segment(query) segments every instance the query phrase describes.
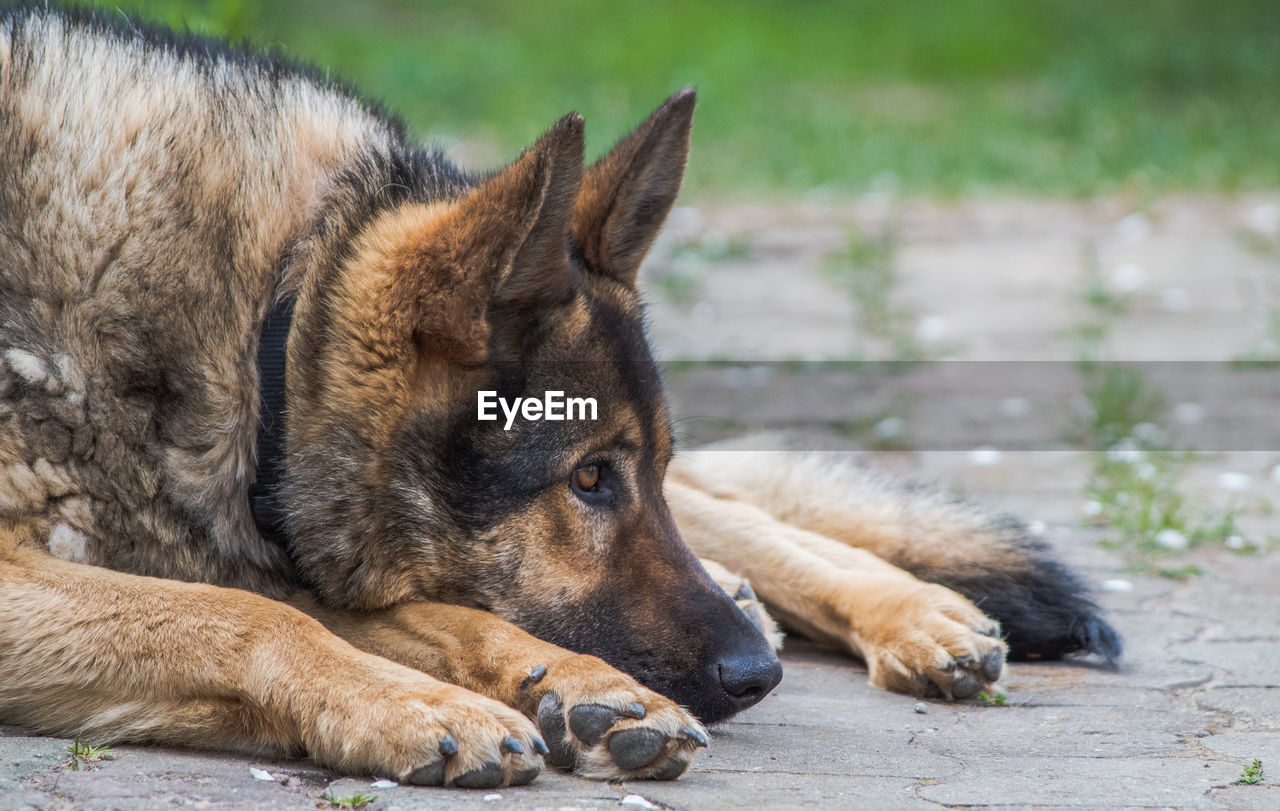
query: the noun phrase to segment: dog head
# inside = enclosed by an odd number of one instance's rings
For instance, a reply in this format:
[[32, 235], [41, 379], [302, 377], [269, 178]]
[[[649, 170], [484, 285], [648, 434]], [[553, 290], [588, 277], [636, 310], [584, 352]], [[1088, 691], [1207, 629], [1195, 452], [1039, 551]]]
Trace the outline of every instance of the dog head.
[[[707, 575], [679, 536], [663, 497], [662, 482], [673, 448], [669, 411], [643, 332], [636, 273], [677, 194], [688, 152], [694, 95], [687, 91], [674, 95], [600, 161], [582, 170], [582, 120], [574, 114], [561, 120], [520, 158], [498, 173], [425, 200], [409, 199], [371, 214], [301, 283], [289, 353], [286, 493], [294, 555], [303, 577], [329, 605], [369, 609], [415, 598], [483, 608], [554, 644], [600, 657], [712, 722], [752, 705], [776, 686], [782, 671], [766, 639]], [[547, 392], [562, 392], [569, 419], [546, 419]], [[496, 403], [538, 402], [513, 416]], [[489, 391], [491, 420], [480, 419], [480, 393]]]

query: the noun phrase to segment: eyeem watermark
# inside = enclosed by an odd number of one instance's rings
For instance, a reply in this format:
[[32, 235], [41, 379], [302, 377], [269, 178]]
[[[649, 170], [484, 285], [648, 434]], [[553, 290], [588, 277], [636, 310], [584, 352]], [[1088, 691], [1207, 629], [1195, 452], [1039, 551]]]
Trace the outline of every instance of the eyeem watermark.
[[595, 398], [566, 398], [563, 391], [550, 390], [545, 392], [541, 400], [532, 397], [518, 398], [510, 400], [498, 396], [496, 391], [478, 391], [477, 419], [483, 421], [497, 421], [499, 407], [505, 418], [504, 430], [510, 430], [517, 415], [531, 421], [542, 420], [558, 421], [569, 420], [597, 420], [597, 403]]

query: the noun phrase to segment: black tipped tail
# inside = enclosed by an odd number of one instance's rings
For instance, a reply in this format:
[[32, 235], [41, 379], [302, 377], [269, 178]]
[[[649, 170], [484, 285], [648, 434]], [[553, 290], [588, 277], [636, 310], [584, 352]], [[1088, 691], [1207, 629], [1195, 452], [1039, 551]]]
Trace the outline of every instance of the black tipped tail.
[[1013, 660], [1055, 660], [1074, 653], [1095, 654], [1114, 664], [1122, 655], [1123, 643], [1119, 634], [1102, 616], [1082, 578], [1055, 558], [1049, 548], [1040, 541], [1023, 537], [1016, 541], [1020, 566], [998, 566], [982, 571], [970, 570], [959, 576], [943, 571], [920, 572], [918, 576], [944, 585], [965, 595], [990, 617], [999, 621]]

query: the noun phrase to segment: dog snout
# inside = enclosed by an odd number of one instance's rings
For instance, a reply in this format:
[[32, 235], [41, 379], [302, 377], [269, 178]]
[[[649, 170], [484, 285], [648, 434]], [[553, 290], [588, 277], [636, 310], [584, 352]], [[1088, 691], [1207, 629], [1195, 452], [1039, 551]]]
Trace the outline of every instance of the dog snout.
[[781, 663], [771, 650], [766, 648], [761, 650], [738, 650], [722, 656], [716, 664], [719, 683], [734, 706], [734, 712], [739, 712], [759, 702], [779, 684], [783, 674]]

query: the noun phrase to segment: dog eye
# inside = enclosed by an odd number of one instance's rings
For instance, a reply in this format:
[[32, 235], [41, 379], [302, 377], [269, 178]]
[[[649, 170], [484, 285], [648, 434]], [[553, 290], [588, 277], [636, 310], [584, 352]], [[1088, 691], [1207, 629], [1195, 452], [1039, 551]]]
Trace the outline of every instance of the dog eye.
[[574, 470], [571, 478], [574, 488], [581, 492], [596, 492], [601, 478], [601, 471], [599, 466], [595, 464], [589, 464], [578, 467]]

